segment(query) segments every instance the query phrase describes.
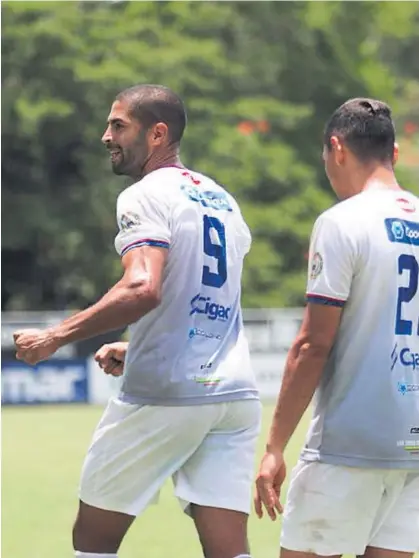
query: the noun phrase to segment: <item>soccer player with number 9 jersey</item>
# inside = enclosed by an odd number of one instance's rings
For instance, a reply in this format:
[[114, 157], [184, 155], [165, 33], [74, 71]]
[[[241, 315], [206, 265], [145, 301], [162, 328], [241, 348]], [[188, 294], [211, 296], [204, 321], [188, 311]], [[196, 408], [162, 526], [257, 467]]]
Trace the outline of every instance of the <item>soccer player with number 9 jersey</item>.
[[[123, 373], [120, 396], [111, 399], [95, 432], [82, 471], [79, 510], [73, 533], [74, 554], [80, 558], [116, 558], [119, 547], [134, 518], [156, 499], [163, 484], [171, 477], [181, 506], [193, 518], [205, 556], [209, 558], [248, 558], [247, 523], [250, 506], [256, 444], [260, 426], [261, 408], [243, 328], [241, 308], [241, 279], [244, 259], [251, 246], [251, 235], [234, 198], [211, 178], [185, 168], [180, 162], [178, 152], [186, 120], [183, 103], [170, 89], [161, 86], [143, 85], [124, 90], [113, 103], [103, 141], [109, 150], [113, 171], [117, 174], [130, 176], [135, 182], [119, 195], [117, 203], [118, 233], [114, 244], [124, 267], [124, 277], [94, 306], [72, 317], [48, 332], [16, 332], [15, 337], [19, 357], [33, 363], [47, 356], [63, 344], [130, 324], [129, 343], [105, 346], [97, 352], [97, 360], [108, 374]], [[139, 549], [139, 555], [147, 556], [147, 549]]]

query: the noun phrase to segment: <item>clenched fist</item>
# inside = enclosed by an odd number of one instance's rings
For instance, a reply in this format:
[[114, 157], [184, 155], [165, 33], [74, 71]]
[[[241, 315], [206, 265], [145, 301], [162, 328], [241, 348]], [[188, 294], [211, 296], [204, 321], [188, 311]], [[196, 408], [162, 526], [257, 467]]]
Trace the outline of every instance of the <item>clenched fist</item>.
[[59, 347], [59, 342], [55, 337], [51, 330], [31, 329], [25, 329], [14, 332], [13, 336], [16, 349], [16, 358], [25, 362], [30, 365], [34, 365], [41, 361], [45, 360], [57, 351]]
[[105, 373], [116, 377], [121, 376], [123, 372], [125, 357], [128, 346], [128, 342], [117, 342], [103, 345], [95, 354], [95, 359], [98, 363]]

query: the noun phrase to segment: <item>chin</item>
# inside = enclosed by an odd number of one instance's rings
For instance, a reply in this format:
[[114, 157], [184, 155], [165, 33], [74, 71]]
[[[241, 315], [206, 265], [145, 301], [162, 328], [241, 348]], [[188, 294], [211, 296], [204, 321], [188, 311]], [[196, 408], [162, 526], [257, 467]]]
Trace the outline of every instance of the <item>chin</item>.
[[114, 174], [119, 176], [120, 175], [124, 175], [126, 174], [124, 170], [121, 166], [116, 165], [112, 165], [112, 170]]

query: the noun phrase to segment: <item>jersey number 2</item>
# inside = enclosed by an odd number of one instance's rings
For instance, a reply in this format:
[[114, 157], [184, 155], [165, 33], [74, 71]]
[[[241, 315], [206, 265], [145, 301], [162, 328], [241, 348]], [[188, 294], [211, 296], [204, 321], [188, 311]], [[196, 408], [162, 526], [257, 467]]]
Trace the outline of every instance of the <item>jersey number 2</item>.
[[[203, 224], [204, 254], [217, 260], [217, 272], [215, 273], [210, 271], [210, 267], [206, 265], [203, 266], [202, 281], [203, 285], [219, 288], [224, 284], [227, 278], [226, 244], [225, 231], [224, 224], [217, 218], [204, 215]], [[218, 236], [218, 242], [214, 242], [211, 234]]]
[[[405, 320], [401, 318], [402, 310], [402, 304], [411, 302], [417, 293], [418, 287], [419, 265], [417, 260], [413, 255], [401, 254], [398, 260], [398, 271], [399, 275], [402, 275], [404, 271], [408, 271], [408, 275], [409, 279], [407, 287], [399, 287], [398, 292], [396, 318], [395, 333], [398, 335], [412, 335], [412, 326], [413, 324], [411, 320]], [[416, 333], [419, 335], [419, 320], [418, 320]]]

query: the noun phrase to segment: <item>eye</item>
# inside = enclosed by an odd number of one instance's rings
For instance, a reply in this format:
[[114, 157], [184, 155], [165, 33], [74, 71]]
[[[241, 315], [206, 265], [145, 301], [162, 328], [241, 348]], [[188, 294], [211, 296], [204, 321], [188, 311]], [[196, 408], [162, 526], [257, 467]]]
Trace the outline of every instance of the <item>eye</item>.
[[119, 121], [115, 121], [111, 123], [111, 127], [113, 131], [119, 131], [123, 129], [124, 127], [123, 123]]

